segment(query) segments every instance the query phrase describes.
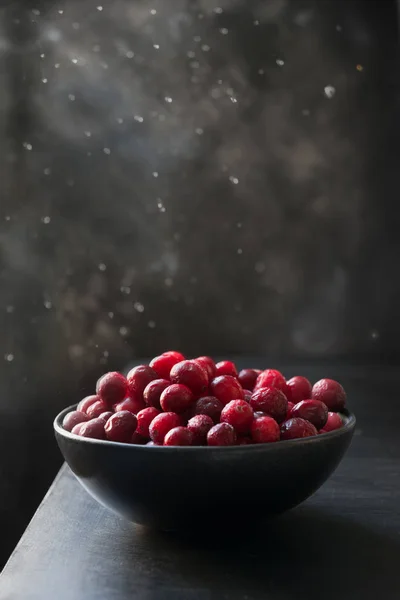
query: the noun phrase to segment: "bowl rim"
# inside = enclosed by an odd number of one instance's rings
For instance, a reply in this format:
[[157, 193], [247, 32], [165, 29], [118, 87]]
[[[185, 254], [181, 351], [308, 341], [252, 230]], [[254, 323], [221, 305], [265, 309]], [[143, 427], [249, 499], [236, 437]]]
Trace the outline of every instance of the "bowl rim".
[[66, 414], [77, 409], [77, 403], [63, 409], [55, 418], [53, 422], [53, 426], [55, 433], [65, 438], [78, 443], [99, 445], [109, 447], [113, 446], [115, 447], [128, 448], [150, 452], [169, 452], [173, 451], [186, 452], [207, 452], [214, 451], [218, 452], [259, 451], [270, 451], [302, 444], [322, 444], [326, 441], [334, 438], [338, 438], [348, 433], [353, 433], [356, 425], [356, 418], [354, 414], [345, 408], [340, 414], [346, 416], [346, 421], [341, 428], [319, 435], [296, 439], [279, 441], [274, 443], [255, 444], [228, 446], [151, 446], [81, 437], [66, 430], [62, 427], [62, 421]]

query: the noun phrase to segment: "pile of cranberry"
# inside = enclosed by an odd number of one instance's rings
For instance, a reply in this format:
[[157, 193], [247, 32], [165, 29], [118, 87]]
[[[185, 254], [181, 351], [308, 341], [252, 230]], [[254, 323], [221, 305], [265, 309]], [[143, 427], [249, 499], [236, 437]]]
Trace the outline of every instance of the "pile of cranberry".
[[126, 377], [117, 372], [106, 373], [97, 381], [96, 394], [85, 398], [78, 404], [77, 410], [67, 414], [63, 421], [63, 428], [79, 436], [135, 444], [165, 446], [226, 446], [267, 443], [306, 437], [332, 431], [344, 426], [339, 412], [345, 407], [346, 395], [342, 386], [334, 380], [324, 378], [313, 385], [304, 377], [297, 376], [288, 380], [277, 370], [244, 369], [238, 373], [232, 361], [215, 362], [206, 356], [187, 361], [179, 352], [169, 351], [153, 359], [149, 365], [135, 366]]

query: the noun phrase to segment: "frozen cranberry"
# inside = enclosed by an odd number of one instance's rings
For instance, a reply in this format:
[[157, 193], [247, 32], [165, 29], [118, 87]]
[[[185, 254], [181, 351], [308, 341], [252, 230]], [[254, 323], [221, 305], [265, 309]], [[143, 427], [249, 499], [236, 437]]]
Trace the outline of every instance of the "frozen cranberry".
[[234, 427], [235, 431], [239, 434], [244, 434], [249, 432], [254, 417], [252, 407], [244, 400], [232, 400], [224, 407], [221, 414], [220, 421], [228, 423]]
[[307, 378], [300, 376], [295, 376], [286, 382], [288, 390], [288, 399], [295, 404], [303, 400], [311, 398], [311, 393], [312, 387], [310, 382]]
[[101, 399], [98, 395], [91, 395], [82, 399], [79, 403], [77, 407], [77, 411], [87, 413], [87, 409], [95, 402]]
[[189, 388], [182, 384], [172, 384], [164, 390], [160, 398], [160, 402], [162, 409], [166, 412], [170, 412], [183, 413], [190, 407], [194, 400], [193, 394]]
[[160, 397], [162, 393], [167, 387], [171, 385], [171, 381], [164, 379], [157, 379], [150, 382], [146, 387], [143, 393], [143, 398], [146, 404], [150, 406], [154, 407], [160, 410], [161, 408], [160, 401]]
[[244, 395], [244, 399], [246, 402], [250, 402], [251, 396], [252, 396], [252, 392], [249, 390], [244, 389], [243, 391]]
[[327, 406], [329, 411], [335, 412], [339, 412], [344, 409], [346, 401], [346, 394], [344, 389], [337, 381], [330, 379], [322, 379], [313, 385], [311, 398], [322, 402]]
[[109, 372], [102, 376], [98, 381], [96, 387], [96, 392], [100, 397], [103, 400], [110, 406], [123, 400], [123, 398], [127, 395], [128, 385], [126, 378], [121, 374], [117, 372]]
[[267, 369], [259, 374], [257, 378], [254, 390], [267, 387], [278, 389], [285, 393], [287, 390], [287, 386], [286, 381], [283, 375], [279, 371], [272, 369]]
[[136, 432], [145, 438], [149, 438], [149, 427], [152, 421], [156, 416], [160, 414], [160, 411], [153, 407], [147, 407], [137, 413], [137, 425]]
[[253, 444], [251, 437], [247, 436], [241, 436], [237, 441], [237, 445], [249, 445]]
[[208, 431], [212, 428], [214, 424], [213, 420], [209, 416], [202, 414], [193, 416], [188, 422], [187, 427], [193, 434], [193, 445], [203, 445], [206, 443]]
[[131, 441], [132, 437], [137, 425], [137, 419], [135, 415], [128, 411], [119, 411], [114, 414], [107, 422], [105, 426], [105, 433], [108, 440], [118, 442], [123, 442], [127, 443]]
[[64, 418], [62, 424], [64, 429], [71, 432], [75, 425], [86, 421], [90, 418], [84, 413], [79, 411], [72, 411], [67, 414]]
[[291, 415], [291, 412], [292, 408], [296, 405], [293, 402], [289, 401], [288, 400], [288, 405], [286, 418], [285, 420], [289, 419]]
[[114, 413], [110, 411], [106, 411], [106, 412], [101, 413], [99, 417], [98, 418], [102, 420], [103, 420], [104, 424], [106, 424], [108, 420]]
[[207, 442], [208, 446], [229, 446], [236, 445], [237, 438], [235, 430], [230, 424], [226, 423], [220, 423], [213, 426], [209, 431], [207, 435]]
[[149, 433], [151, 440], [157, 444], [162, 445], [164, 441], [165, 435], [172, 429], [181, 426], [181, 419], [176, 413], [172, 412], [168, 412], [166, 413], [162, 413], [155, 417], [152, 421], [149, 427]]
[[202, 356], [195, 359], [195, 361], [199, 363], [202, 367], [206, 369], [208, 376], [210, 382], [215, 376], [216, 368], [216, 367], [215, 363], [212, 358], [211, 358], [207, 356]]
[[266, 388], [261, 388], [254, 392], [250, 401], [250, 405], [254, 411], [261, 411], [272, 417], [279, 423], [285, 420], [287, 412], [288, 401], [284, 393], [278, 389], [270, 387], [264, 387]]
[[231, 400], [238, 399], [244, 399], [244, 393], [242, 388], [240, 384], [236, 378], [226, 375], [222, 375], [224, 376], [219, 376], [212, 380], [211, 384], [211, 388], [213, 395], [221, 401], [223, 405], [228, 404]]
[[321, 430], [320, 432], [326, 433], [340, 428], [344, 425], [342, 419], [338, 413], [334, 412], [328, 412], [328, 417], [326, 422], [324, 426]]
[[174, 352], [168, 352], [156, 357], [150, 362], [150, 366], [157, 374], [159, 378], [164, 379], [169, 379], [171, 369], [174, 365], [183, 360], [182, 358], [178, 358]]
[[195, 404], [193, 411], [194, 415], [204, 414], [208, 416], [212, 419], [214, 423], [218, 423], [220, 418], [221, 413], [223, 408], [223, 404], [219, 400], [213, 396], [206, 396], [198, 399]]
[[88, 421], [82, 424], [79, 431], [79, 436], [95, 439], [105, 439], [104, 423], [102, 419], [96, 418]]
[[115, 412], [128, 411], [136, 415], [139, 411], [143, 410], [146, 406], [144, 402], [140, 397], [135, 396], [133, 397], [129, 397], [125, 399], [121, 402], [115, 406]]
[[82, 427], [84, 424], [84, 422], [82, 422], [74, 426], [71, 432], [72, 433], [76, 435], [80, 435], [80, 431]]
[[311, 422], [316, 428], [316, 429], [320, 429], [324, 427], [327, 421], [328, 415], [328, 410], [325, 404], [317, 400], [303, 400], [295, 405], [292, 409], [290, 414], [290, 418], [300, 417], [301, 418]]
[[252, 391], [254, 388], [257, 379], [261, 371], [254, 369], [244, 369], [239, 372], [238, 379], [243, 388]]
[[202, 394], [208, 388], [208, 375], [206, 369], [199, 364], [199, 363], [192, 360], [185, 360], [173, 366], [170, 373], [171, 382], [175, 384], [182, 384], [186, 386], [197, 396]]
[[238, 373], [236, 367], [234, 363], [230, 361], [221, 361], [216, 364], [216, 376], [228, 375], [234, 377], [238, 378]]
[[288, 440], [307, 437], [317, 435], [317, 431], [313, 424], [301, 418], [291, 418], [284, 422], [281, 426], [280, 432], [281, 440]]
[[169, 431], [165, 436], [163, 446], [188, 446], [192, 445], [193, 439], [193, 435], [191, 431], [187, 428], [182, 426], [178, 426]]
[[251, 437], [254, 443], [268, 443], [275, 442], [279, 441], [280, 437], [280, 429], [278, 424], [272, 417], [266, 416], [262, 416], [254, 419], [251, 425]]
[[148, 436], [146, 437], [141, 436], [137, 431], [135, 431], [132, 436], [131, 440], [130, 441], [131, 444], [139, 445], [143, 445], [147, 444], [148, 440]]
[[101, 399], [88, 406], [87, 413], [86, 413], [89, 418], [92, 419], [99, 417], [102, 413], [106, 412], [109, 408], [108, 404], [105, 400]]
[[138, 365], [129, 371], [127, 377], [129, 393], [129, 396], [142, 398], [144, 390], [149, 383], [154, 380], [158, 378], [157, 374], [150, 366], [146, 365]]

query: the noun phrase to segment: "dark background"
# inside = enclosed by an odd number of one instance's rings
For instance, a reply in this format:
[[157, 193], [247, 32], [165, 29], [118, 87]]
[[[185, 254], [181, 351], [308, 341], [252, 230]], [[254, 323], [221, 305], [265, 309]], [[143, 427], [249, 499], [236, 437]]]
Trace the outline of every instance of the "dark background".
[[190, 354], [261, 354], [270, 367], [282, 357], [308, 361], [397, 362], [399, 356], [398, 279], [399, 236], [398, 167], [397, 11], [393, 1], [201, 0], [121, 0], [109, 1], [71, 0], [67, 2], [8, 2], [0, 7], [0, 185], [1, 195], [0, 236], [0, 353], [1, 525], [0, 564], [7, 558], [61, 461], [50, 430], [52, 418], [60, 409], [90, 392], [101, 371], [123, 367], [130, 361], [171, 348]]

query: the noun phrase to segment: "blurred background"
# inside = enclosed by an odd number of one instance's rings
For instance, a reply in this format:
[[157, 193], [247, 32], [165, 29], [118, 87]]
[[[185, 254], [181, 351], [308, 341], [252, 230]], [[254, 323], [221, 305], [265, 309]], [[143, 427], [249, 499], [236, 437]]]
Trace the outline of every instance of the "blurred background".
[[0, 10], [0, 193], [0, 325], [0, 447], [1, 525], [0, 565], [6, 560], [61, 463], [50, 423], [60, 409], [91, 392], [98, 376], [106, 370], [123, 369], [129, 362], [173, 348], [189, 355], [265, 355], [266, 367], [283, 358], [302, 361], [397, 362], [399, 357], [398, 274], [399, 245], [398, 162], [397, 10], [395, 1], [349, 0], [133, 0], [3, 1]]

